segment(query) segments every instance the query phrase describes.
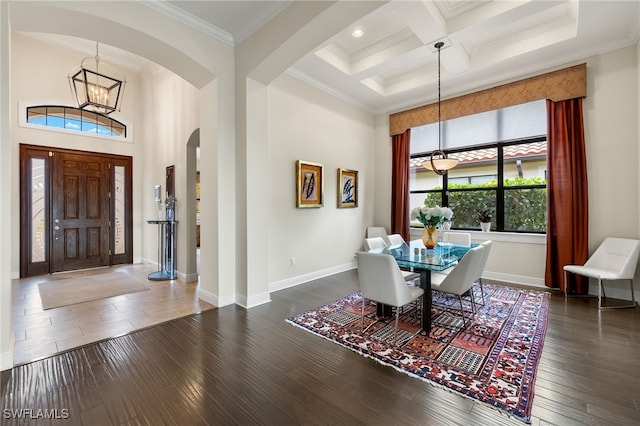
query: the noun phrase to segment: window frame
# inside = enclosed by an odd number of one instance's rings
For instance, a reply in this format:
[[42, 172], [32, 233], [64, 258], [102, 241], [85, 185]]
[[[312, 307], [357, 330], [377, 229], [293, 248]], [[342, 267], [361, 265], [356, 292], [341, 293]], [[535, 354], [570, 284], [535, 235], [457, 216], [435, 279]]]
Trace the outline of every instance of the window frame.
[[[538, 136], [528, 137], [466, 147], [447, 150], [442, 150], [448, 155], [465, 152], [474, 151], [480, 149], [497, 149], [496, 167], [497, 171], [497, 185], [494, 187], [488, 187], [449, 189], [448, 184], [448, 173], [442, 176], [442, 189], [413, 190], [409, 189], [409, 197], [413, 194], [440, 194], [442, 202], [442, 206], [449, 206], [449, 196], [451, 192], [491, 191], [495, 193], [496, 199], [496, 203], [494, 215], [495, 221], [495, 229], [491, 228], [491, 232], [546, 235], [547, 230], [543, 231], [523, 230], [505, 230], [505, 193], [512, 190], [533, 189], [548, 189], [548, 182], [545, 178], [546, 184], [528, 185], [505, 186], [504, 181], [504, 148], [509, 146], [531, 144], [529, 143], [547, 142], [547, 135], [540, 135]], [[431, 152], [425, 152], [411, 154], [410, 159], [430, 157]], [[467, 228], [455, 226], [455, 214], [452, 229], [464, 231], [476, 231], [480, 228]], [[411, 226], [411, 228], [419, 228], [416, 226]]]
[[[21, 127], [35, 129], [43, 131], [50, 131], [68, 134], [82, 137], [97, 138], [110, 141], [126, 142], [133, 143], [133, 125], [120, 118], [84, 110], [64, 102], [51, 102], [51, 100], [46, 100], [36, 101], [32, 100], [30, 101], [23, 101], [19, 102], [18, 113], [18, 125]], [[96, 132], [89, 132], [77, 130], [73, 130], [63, 127], [58, 127], [32, 123], [28, 121], [28, 108], [57, 108], [74, 110], [78, 112], [78, 118], [82, 117], [82, 112], [91, 112], [98, 115], [97, 123], [101, 123], [100, 118], [103, 116], [112, 123], [112, 128], [114, 125], [124, 129], [124, 136], [114, 136]]]

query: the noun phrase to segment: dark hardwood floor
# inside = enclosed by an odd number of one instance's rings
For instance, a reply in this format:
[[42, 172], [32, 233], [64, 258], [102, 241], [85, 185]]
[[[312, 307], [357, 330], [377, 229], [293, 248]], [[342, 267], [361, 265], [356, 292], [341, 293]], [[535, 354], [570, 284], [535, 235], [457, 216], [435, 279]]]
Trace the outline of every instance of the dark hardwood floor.
[[[481, 404], [400, 373], [328, 341], [286, 323], [284, 319], [335, 299], [357, 289], [356, 271], [349, 271], [272, 294], [272, 302], [249, 310], [230, 306], [175, 320], [17, 367], [2, 373], [2, 425], [23, 424], [107, 425], [288, 424], [501, 425], [520, 425], [524, 424]], [[598, 311], [595, 299], [565, 299], [561, 294], [552, 293], [549, 324], [536, 383], [532, 421], [533, 425], [640, 425], [640, 308], [605, 311]], [[21, 414], [36, 417], [40, 409], [67, 418], [51, 421], [43, 419], [27, 422], [10, 418], [11, 409], [31, 410]]]

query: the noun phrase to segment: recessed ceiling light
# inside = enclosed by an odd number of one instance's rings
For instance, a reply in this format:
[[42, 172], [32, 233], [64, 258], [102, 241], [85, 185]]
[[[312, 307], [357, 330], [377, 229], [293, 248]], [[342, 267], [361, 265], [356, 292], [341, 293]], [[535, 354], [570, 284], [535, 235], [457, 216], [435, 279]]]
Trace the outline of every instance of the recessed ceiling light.
[[364, 31], [360, 28], [357, 28], [353, 30], [352, 35], [355, 38], [359, 38], [363, 36], [364, 35]]

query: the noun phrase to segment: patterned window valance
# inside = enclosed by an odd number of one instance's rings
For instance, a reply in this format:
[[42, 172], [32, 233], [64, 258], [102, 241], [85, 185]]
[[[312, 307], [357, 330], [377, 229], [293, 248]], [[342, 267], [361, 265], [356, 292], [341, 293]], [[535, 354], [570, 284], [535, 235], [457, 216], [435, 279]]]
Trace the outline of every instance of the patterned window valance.
[[[442, 121], [542, 99], [549, 99], [556, 102], [563, 100], [586, 96], [586, 63], [575, 66], [514, 82], [493, 88], [442, 101], [441, 106]], [[390, 136], [401, 134], [410, 128], [437, 122], [438, 118], [437, 103], [434, 103], [390, 115]]]

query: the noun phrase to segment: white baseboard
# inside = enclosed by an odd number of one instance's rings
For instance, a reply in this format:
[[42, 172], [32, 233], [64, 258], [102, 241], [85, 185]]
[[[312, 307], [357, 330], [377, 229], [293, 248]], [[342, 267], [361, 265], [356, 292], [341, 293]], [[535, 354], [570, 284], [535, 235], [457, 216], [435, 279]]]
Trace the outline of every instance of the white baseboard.
[[491, 279], [504, 282], [530, 286], [537, 287], [546, 288], [544, 279], [532, 277], [515, 275], [511, 274], [506, 274], [488, 271], [485, 271], [482, 276], [487, 279]]
[[306, 274], [293, 277], [283, 280], [273, 282], [269, 284], [269, 291], [272, 292], [281, 290], [305, 283], [310, 281], [353, 269], [357, 268], [356, 261], [330, 268], [325, 269]]
[[179, 280], [180, 280], [186, 283], [199, 281], [198, 280], [198, 275], [197, 273], [193, 273], [187, 274], [180, 272], [178, 272], [177, 275]]
[[198, 298], [217, 307], [221, 307], [231, 305], [236, 303], [234, 296], [226, 296], [220, 297], [208, 291], [204, 290], [200, 287], [198, 291]]
[[[628, 281], [624, 280], [620, 281], [604, 281], [604, 287], [606, 296], [610, 298], [631, 301], [631, 293]], [[589, 294], [597, 296], [599, 293], [599, 288], [596, 280], [590, 280], [589, 287]], [[640, 292], [636, 289], [634, 284], [634, 297], [636, 302], [640, 302]]]
[[[196, 272], [187, 274], [183, 272], [176, 270], [177, 279], [185, 283], [190, 282], [198, 281], [198, 274]], [[157, 269], [159, 269], [159, 265], [158, 262], [147, 258], [142, 258], [139, 263], [141, 263], [155, 267]]]
[[206, 302], [218, 307], [220, 306], [218, 298], [218, 296], [201, 288], [198, 291], [198, 298]]
[[[517, 284], [525, 285], [547, 289], [544, 278], [539, 278], [500, 273], [485, 271], [483, 278]], [[610, 281], [605, 282], [605, 291], [607, 296], [614, 299], [627, 300], [631, 301], [631, 295], [628, 282], [623, 280], [614, 282]], [[599, 295], [599, 288], [596, 280], [590, 280], [588, 294], [594, 296]], [[640, 290], [636, 289], [637, 285], [634, 284], [634, 296], [636, 301], [640, 304]]]
[[151, 259], [145, 258], [141, 258], [140, 261], [140, 263], [152, 266], [156, 268], [159, 268], [159, 263], [156, 261]]
[[252, 296], [248, 298], [244, 296], [240, 296], [236, 302], [236, 304], [246, 309], [249, 309], [266, 303], [270, 303], [271, 301], [270, 297], [270, 293], [266, 292], [258, 295]]

